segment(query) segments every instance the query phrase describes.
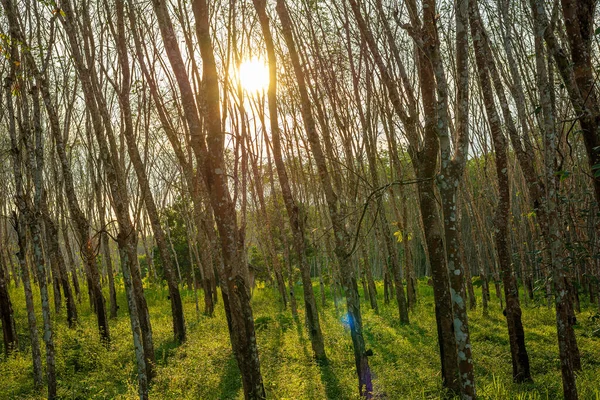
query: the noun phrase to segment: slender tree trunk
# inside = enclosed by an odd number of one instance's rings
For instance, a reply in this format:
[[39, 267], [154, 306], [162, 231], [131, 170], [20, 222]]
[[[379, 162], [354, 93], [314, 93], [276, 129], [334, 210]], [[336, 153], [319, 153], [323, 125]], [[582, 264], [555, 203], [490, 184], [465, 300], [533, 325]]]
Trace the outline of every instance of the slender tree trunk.
[[[266, 0], [253, 0], [259, 19], [263, 36], [266, 45], [269, 65], [269, 76], [268, 101], [271, 130], [273, 155], [287, 213], [293, 236], [293, 243], [295, 251], [300, 263], [306, 318], [306, 322], [314, 357], [319, 360], [326, 360], [326, 356], [322, 331], [321, 332], [319, 317], [310, 272], [310, 267], [306, 253], [306, 241], [303, 220], [291, 189], [282, 154], [280, 129], [278, 122], [277, 99], [277, 62], [275, 54], [275, 49], [266, 11]], [[292, 285], [289, 290], [294, 290]]]
[[[413, 26], [420, 27], [420, 36], [414, 39], [423, 43], [417, 49], [419, 78], [425, 119], [424, 140], [419, 140], [416, 113], [416, 105], [410, 101], [408, 114], [400, 97], [397, 85], [388, 71], [372, 33], [367, 26], [358, 4], [355, 0], [350, 0], [350, 4], [359, 28], [368, 45], [381, 76], [382, 81], [386, 88], [395, 112], [404, 124], [409, 144], [408, 153], [412, 160], [418, 182], [419, 201], [429, 259], [432, 271], [438, 339], [442, 368], [442, 381], [444, 386], [458, 394], [461, 390], [458, 367], [458, 356], [455, 337], [453, 333], [454, 321], [448, 271], [444, 250], [443, 233], [433, 182], [436, 173], [439, 147], [438, 128], [438, 115], [436, 97], [436, 77], [432, 62], [437, 42], [437, 31], [435, 26], [436, 14], [436, 6], [433, 0], [427, 1], [423, 6], [423, 25], [421, 25], [415, 1], [407, 1]], [[406, 91], [413, 91], [406, 79], [402, 79]]]
[[[169, 292], [173, 324], [173, 329], [175, 340], [180, 343], [185, 342], [186, 334], [181, 297], [174, 273], [171, 255], [168, 249], [164, 231], [160, 223], [157, 207], [152, 194], [145, 167], [139, 153], [135, 137], [129, 96], [131, 84], [130, 71], [127, 47], [126, 43], [123, 2], [117, 1], [117, 34], [116, 38], [119, 62], [121, 66], [122, 86], [119, 92], [119, 99], [121, 106], [121, 111], [124, 117], [125, 125], [123, 132], [126, 140], [128, 152], [134, 168], [146, 207], [162, 263], [163, 269]], [[130, 17], [134, 19], [133, 10], [129, 11]]]
[[109, 291], [109, 296], [110, 318], [117, 318], [117, 309], [118, 309], [115, 285], [114, 280], [114, 273], [110, 251], [109, 238], [105, 221], [105, 206], [106, 198], [105, 193], [102, 189], [101, 169], [99, 168], [97, 177], [95, 179], [94, 174], [91, 174], [98, 208], [100, 227], [101, 230], [99, 236], [100, 244], [102, 252], [102, 257], [105, 264], [108, 277]]
[[[33, 85], [30, 92], [32, 99], [32, 114], [34, 138], [24, 138], [29, 155], [29, 163], [28, 168], [33, 172], [34, 192], [33, 210], [29, 210], [30, 214], [28, 222], [32, 240], [34, 261], [37, 268], [38, 282], [40, 286], [40, 294], [42, 302], [42, 314], [44, 326], [44, 339], [46, 351], [46, 370], [49, 400], [56, 398], [57, 390], [54, 341], [48, 289], [47, 284], [45, 261], [43, 253], [42, 223], [43, 225], [42, 202], [45, 196], [43, 179], [44, 159], [44, 149], [42, 123], [38, 88]], [[23, 101], [23, 119], [28, 120], [27, 104]]]
[[[553, 109], [551, 101], [551, 84], [549, 80], [545, 54], [543, 45], [544, 25], [542, 18], [544, 3], [538, 0], [531, 1], [534, 18], [536, 61], [536, 80], [543, 116], [545, 186], [546, 190], [545, 205], [546, 214], [548, 218], [547, 258], [551, 265], [552, 277], [555, 299], [557, 332], [561, 367], [564, 399], [576, 400], [578, 396], [575, 375], [576, 365], [574, 360], [579, 360], [577, 346], [571, 322], [571, 311], [570, 286], [567, 281], [568, 277], [563, 264], [561, 230], [558, 207], [558, 186], [556, 177], [557, 137]], [[568, 33], [573, 29], [567, 28]], [[565, 1], [563, 7], [569, 2]]]
[[372, 379], [362, 329], [362, 320], [356, 275], [350, 263], [350, 255], [348, 247], [351, 241], [346, 229], [341, 210], [343, 206], [334, 190], [324, 156], [312, 111], [304, 74], [293, 36], [290, 16], [284, 0], [277, 0], [276, 10], [282, 25], [284, 38], [290, 55], [301, 99], [301, 106], [302, 116], [308, 139], [318, 170], [319, 177], [323, 188], [329, 213], [333, 226], [335, 241], [335, 253], [339, 263], [342, 277], [342, 282], [345, 292], [349, 323], [353, 345], [358, 383], [359, 394], [366, 398], [371, 398], [373, 392]]
[[14, 227], [17, 233], [17, 237], [19, 249], [17, 255], [20, 271], [21, 272], [26, 304], [28, 320], [29, 333], [31, 344], [31, 348], [33, 363], [33, 378], [35, 387], [39, 389], [43, 384], [43, 373], [41, 355], [37, 325], [36, 315], [35, 315], [33, 295], [32, 291], [30, 273], [26, 258], [27, 246], [27, 238], [25, 224], [25, 219], [23, 214], [18, 216], [15, 212], [13, 215], [14, 221]]
[[78, 319], [75, 301], [68, 278], [68, 271], [67, 271], [64, 258], [58, 242], [59, 233], [56, 224], [52, 218], [48, 215], [48, 211], [46, 205], [44, 205], [43, 217], [46, 230], [46, 242], [48, 247], [48, 251], [51, 263], [55, 264], [55, 269], [62, 287], [65, 298], [67, 313], [67, 320], [70, 327], [74, 327]]
[[453, 155], [448, 125], [448, 97], [446, 80], [438, 45], [434, 49], [432, 62], [437, 82], [438, 104], [438, 119], [441, 159], [441, 173], [438, 180], [443, 212], [446, 256], [449, 270], [450, 287], [454, 317], [454, 333], [456, 341], [461, 388], [461, 398], [473, 400], [476, 396], [473, 364], [465, 292], [465, 268], [461, 252], [462, 248], [462, 238], [460, 234], [460, 214], [457, 189], [463, 175], [469, 143], [469, 79], [468, 56], [468, 0], [457, 0], [455, 4], [456, 34], [456, 82], [457, 89], [455, 118], [456, 122], [456, 137]]
[[[16, 44], [19, 37], [14, 6], [10, 1], [6, 0], [2, 3], [10, 24], [10, 34], [14, 41], [10, 49], [11, 65], [9, 74], [5, 79], [6, 106], [8, 122], [8, 129], [10, 137], [15, 185], [15, 199], [20, 215], [14, 214], [14, 226], [18, 236], [19, 251], [17, 255], [21, 270], [27, 309], [33, 360], [34, 383], [37, 388], [42, 387], [42, 364], [34, 305], [29, 270], [27, 264], [27, 238], [26, 225], [31, 217], [27, 198], [23, 186], [23, 177], [22, 173], [23, 163], [22, 149], [19, 145], [23, 139], [17, 137], [16, 125], [17, 117], [13, 104], [13, 87], [17, 74], [17, 66], [20, 65], [19, 52]], [[49, 390], [49, 395], [54, 396]]]
[[[144, 297], [141, 276], [137, 256], [137, 237], [129, 215], [129, 200], [121, 163], [118, 157], [119, 153], [115, 142], [111, 123], [103, 96], [95, 90], [100, 86], [97, 81], [98, 77], [91, 73], [91, 69], [87, 68], [81, 50], [77, 34], [78, 28], [70, 1], [65, 1], [62, 6], [65, 15], [61, 19], [67, 35], [72, 55], [82, 87], [85, 101], [91, 121], [92, 128], [86, 123], [86, 128], [93, 129], [98, 144], [103, 165], [112, 196], [111, 198], [119, 228], [117, 237], [124, 275], [128, 275], [124, 283], [133, 285], [125, 288], [133, 297], [133, 301], [128, 301], [138, 369], [138, 378], [140, 393], [140, 397], [147, 396], [147, 381], [153, 377], [154, 351], [152, 333], [146, 301]], [[137, 345], [136, 330], [139, 324], [141, 335], [142, 346]], [[90, 19], [86, 9], [82, 16], [84, 20]], [[91, 243], [88, 242], [87, 247], [91, 253]], [[89, 41], [93, 39], [90, 37], [85, 38]], [[143, 351], [143, 357], [138, 353]], [[144, 362], [139, 361], [144, 357]], [[135, 307], [131, 306], [135, 301]]]
[[244, 392], [247, 399], [261, 399], [265, 397], [254, 328], [248, 283], [248, 267], [243, 258], [243, 239], [238, 230], [236, 211], [229, 192], [224, 159], [224, 136], [221, 130], [221, 122], [219, 84], [215, 60], [210, 35], [208, 5], [205, 0], [196, 0], [192, 4], [196, 25], [196, 32], [203, 62], [203, 81], [204, 97], [202, 109], [208, 135], [205, 136], [195, 99], [178, 45], [167, 6], [162, 2], [155, 0], [153, 6], [169, 60], [179, 87], [184, 112], [190, 135], [190, 142], [206, 185], [219, 234], [223, 259], [223, 287], [224, 302], [229, 314], [229, 329], [232, 346], [242, 377]]
[[496, 111], [486, 58], [485, 44], [482, 38], [482, 23], [478, 7], [477, 0], [470, 0], [469, 11], [469, 17], [474, 44], [479, 80], [482, 91], [484, 103], [490, 127], [496, 157], [495, 161], [499, 192], [495, 223], [495, 238], [499, 264], [501, 269], [506, 301], [506, 312], [513, 369], [513, 381], [518, 382], [531, 381], [529, 359], [525, 345], [525, 337], [521, 319], [521, 312], [516, 281], [511, 265], [511, 256], [509, 246], [509, 222], [510, 200], [507, 149], [506, 140], [502, 131], [499, 117]]

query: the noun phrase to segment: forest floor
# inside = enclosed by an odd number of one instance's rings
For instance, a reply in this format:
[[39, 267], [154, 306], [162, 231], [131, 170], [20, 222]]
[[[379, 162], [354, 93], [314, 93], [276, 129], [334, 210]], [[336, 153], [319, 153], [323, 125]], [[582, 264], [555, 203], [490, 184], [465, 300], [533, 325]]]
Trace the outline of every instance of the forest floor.
[[[259, 288], [254, 291], [253, 305], [262, 372], [269, 399], [356, 399], [357, 385], [349, 330], [344, 325], [344, 301], [336, 309], [329, 292], [327, 307], [320, 313], [329, 363], [323, 367], [312, 361], [309, 339], [302, 323], [294, 320], [289, 311], [283, 311], [274, 288]], [[170, 309], [167, 290], [155, 287], [146, 290], [153, 328], [157, 362], [157, 375], [151, 387], [150, 399], [242, 399], [241, 381], [235, 360], [231, 352], [223, 308], [218, 305], [215, 317], [196, 316], [193, 292], [183, 291], [189, 341], [178, 347], [172, 341]], [[376, 315], [366, 303], [362, 304], [365, 338], [374, 355], [370, 358], [375, 390], [383, 399], [443, 399], [435, 324], [432, 289], [421, 281], [419, 287], [419, 304], [411, 315], [411, 325], [399, 325], [395, 303], [384, 305], [380, 286], [380, 314]], [[512, 384], [510, 353], [505, 319], [497, 299], [492, 295], [489, 316], [483, 317], [481, 307], [469, 314], [478, 395], [482, 399], [561, 399], [562, 395], [554, 311], [541, 303], [523, 305], [523, 319], [534, 384]], [[79, 306], [80, 326], [72, 330], [67, 327], [65, 312], [55, 318], [55, 337], [58, 392], [63, 399], [135, 399], [137, 391], [132, 339], [124, 294], [121, 289], [119, 299], [119, 317], [111, 322], [112, 347], [108, 350], [102, 346], [96, 331], [95, 319], [85, 299]], [[584, 370], [577, 376], [580, 399], [600, 400], [600, 339], [592, 334], [600, 327], [592, 307], [586, 307], [579, 315], [576, 330]], [[33, 389], [30, 352], [22, 352], [6, 360], [0, 354], [0, 399], [42, 399], [44, 394]], [[21, 348], [29, 348], [23, 289], [13, 287], [11, 291]], [[295, 292], [300, 305], [303, 291], [298, 287]], [[300, 306], [300, 322], [304, 320]]]

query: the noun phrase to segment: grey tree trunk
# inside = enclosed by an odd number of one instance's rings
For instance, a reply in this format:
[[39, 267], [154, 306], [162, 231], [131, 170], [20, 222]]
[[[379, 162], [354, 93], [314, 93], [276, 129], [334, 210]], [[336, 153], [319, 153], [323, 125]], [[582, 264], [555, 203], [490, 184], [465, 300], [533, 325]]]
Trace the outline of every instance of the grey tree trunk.
[[[14, 227], [18, 234], [19, 250], [17, 255], [21, 269], [24, 286], [32, 348], [34, 381], [36, 387], [42, 387], [42, 364], [29, 270], [27, 264], [27, 238], [26, 225], [33, 227], [36, 221], [30, 208], [28, 196], [24, 190], [24, 182], [22, 169], [26, 167], [23, 163], [22, 149], [20, 143], [27, 141], [31, 147], [30, 117], [29, 112], [26, 108], [26, 96], [22, 97], [23, 104], [21, 106], [22, 116], [20, 120], [21, 134], [17, 137], [16, 123], [19, 118], [13, 104], [13, 85], [17, 83], [17, 69], [21, 64], [17, 44], [20, 37], [14, 4], [8, 0], [4, 0], [2, 5], [9, 20], [9, 30], [13, 45], [10, 48], [11, 65], [9, 73], [5, 80], [6, 106], [11, 144], [13, 168], [15, 184], [15, 199], [20, 216], [14, 215]], [[48, 296], [45, 277], [39, 286], [44, 287], [42, 300], [44, 319], [44, 333], [50, 335], [45, 341], [50, 363], [48, 373], [49, 397], [54, 398], [56, 393], [56, 381], [54, 375], [54, 359], [51, 327], [47, 332], [50, 323]], [[35, 162], [36, 153], [27, 148], [31, 161]], [[19, 87], [25, 88], [22, 76], [19, 80]], [[36, 237], [37, 245], [39, 251], [39, 233]], [[35, 166], [32, 170], [28, 164], [27, 168], [32, 172], [36, 171]], [[41, 265], [43, 270], [43, 259]], [[36, 257], [36, 262], [40, 261]], [[21, 66], [20, 74], [23, 69]]]
[[[117, 237], [126, 287], [133, 300], [128, 300], [138, 371], [138, 380], [140, 391], [140, 397], [147, 396], [147, 381], [153, 377], [153, 365], [155, 361], [151, 327], [146, 302], [144, 297], [140, 271], [137, 256], [137, 237], [129, 215], [129, 202], [127, 190], [109, 115], [102, 94], [98, 92], [98, 77], [91, 73], [91, 69], [87, 68], [82, 54], [78, 37], [77, 21], [70, 1], [65, 1], [62, 5], [65, 16], [60, 18], [66, 32], [71, 52], [82, 87], [85, 101], [102, 160], [110, 190], [112, 203], [117, 219], [119, 230]], [[88, 10], [83, 10], [82, 16], [84, 20], [89, 19]], [[136, 342], [140, 339], [137, 336], [138, 323], [141, 336], [141, 346]], [[94, 39], [86, 35], [87, 42]], [[136, 307], [131, 307], [134, 302]], [[143, 351], [143, 356], [138, 353]]]
[[[571, 322], [570, 308], [572, 307], [570, 296], [570, 286], [567, 281], [568, 277], [564, 267], [561, 227], [558, 206], [558, 183], [556, 171], [557, 159], [557, 145], [558, 139], [555, 124], [555, 118], [551, 100], [551, 92], [552, 88], [548, 73], [543, 38], [545, 26], [542, 17], [545, 4], [538, 0], [532, 0], [531, 4], [534, 18], [534, 29], [537, 73], [536, 78], [543, 118], [544, 167], [546, 195], [544, 201], [545, 209], [548, 220], [548, 237], [546, 241], [547, 258], [551, 264], [556, 313], [557, 334], [558, 340], [564, 398], [570, 400], [576, 400], [578, 396], [575, 373], [576, 366], [574, 361], [579, 359], [577, 346]], [[567, 31], [573, 30], [567, 27]]]

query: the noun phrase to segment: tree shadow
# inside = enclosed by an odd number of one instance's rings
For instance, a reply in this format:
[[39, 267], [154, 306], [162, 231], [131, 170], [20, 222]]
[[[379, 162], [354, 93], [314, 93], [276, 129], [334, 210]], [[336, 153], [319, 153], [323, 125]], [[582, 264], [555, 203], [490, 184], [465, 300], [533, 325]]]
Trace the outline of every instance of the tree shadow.
[[224, 366], [217, 392], [219, 393], [219, 399], [233, 399], [237, 398], [239, 392], [242, 388], [241, 374], [234, 356], [230, 354]]
[[344, 395], [338, 379], [333, 370], [332, 365], [328, 362], [320, 362], [319, 367], [321, 378], [321, 380], [325, 386], [326, 395], [328, 399], [336, 399], [343, 398]]
[[[325, 387], [326, 397], [329, 399], [336, 399], [343, 398], [342, 388], [329, 360], [318, 360], [316, 362], [319, 368], [322, 383]], [[309, 340], [304, 335], [304, 327], [299, 318], [295, 318], [295, 323], [300, 343], [302, 347], [305, 357], [309, 359], [314, 358], [307, 348]]]
[[170, 357], [174, 355], [175, 350], [179, 345], [174, 339], [170, 339], [162, 342], [159, 347], [156, 348], [155, 352], [156, 364], [166, 366]]

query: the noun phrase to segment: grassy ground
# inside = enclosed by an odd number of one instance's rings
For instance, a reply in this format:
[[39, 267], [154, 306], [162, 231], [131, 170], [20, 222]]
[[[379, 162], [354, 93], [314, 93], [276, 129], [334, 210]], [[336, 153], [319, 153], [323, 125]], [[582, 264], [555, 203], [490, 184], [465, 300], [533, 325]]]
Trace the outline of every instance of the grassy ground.
[[[321, 367], [311, 360], [310, 344], [302, 325], [281, 309], [275, 290], [261, 288], [254, 292], [253, 305], [263, 377], [269, 399], [354, 399], [357, 391], [350, 335], [343, 323], [343, 302], [336, 311], [332, 299], [320, 315], [330, 364]], [[152, 320], [157, 361], [157, 376], [152, 385], [150, 397], [156, 399], [243, 399], [239, 373], [230, 349], [224, 313], [220, 304], [214, 318], [196, 317], [192, 292], [183, 292], [189, 340], [182, 346], [175, 346], [171, 338], [170, 308], [166, 289], [148, 288], [146, 292]], [[407, 327], [397, 324], [397, 309], [394, 304], [384, 305], [380, 297], [381, 314], [377, 316], [364, 302], [362, 307], [367, 347], [373, 350], [374, 356], [370, 358], [376, 392], [390, 399], [442, 399], [432, 289], [421, 282], [419, 289], [420, 301]], [[523, 307], [523, 321], [534, 380], [534, 384], [518, 385], [511, 382], [511, 366], [506, 324], [498, 303], [492, 301], [489, 317], [482, 317], [480, 309], [469, 314], [478, 394], [482, 399], [562, 399], [554, 314], [544, 306]], [[79, 306], [81, 325], [73, 331], [67, 328], [64, 312], [55, 318], [55, 336], [59, 395], [65, 399], [136, 399], [136, 383], [132, 341], [124, 294], [120, 292], [120, 318], [111, 321], [112, 346], [109, 351], [102, 346], [96, 332], [95, 319], [85, 301]], [[599, 326], [590, 318], [594, 312], [587, 308], [578, 317], [577, 335], [582, 357], [583, 371], [578, 378], [580, 398], [600, 400], [600, 339], [591, 334]], [[32, 384], [31, 355], [27, 350], [7, 360], [0, 358], [0, 399], [43, 399], [43, 393], [35, 392]], [[22, 288], [13, 288], [12, 295], [22, 349], [29, 347], [27, 323]], [[296, 292], [301, 298], [301, 287]]]

